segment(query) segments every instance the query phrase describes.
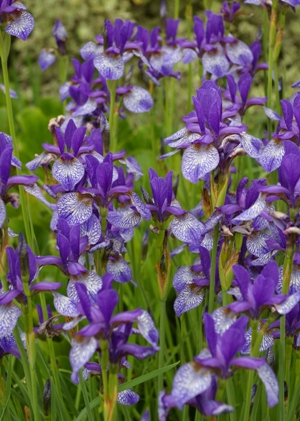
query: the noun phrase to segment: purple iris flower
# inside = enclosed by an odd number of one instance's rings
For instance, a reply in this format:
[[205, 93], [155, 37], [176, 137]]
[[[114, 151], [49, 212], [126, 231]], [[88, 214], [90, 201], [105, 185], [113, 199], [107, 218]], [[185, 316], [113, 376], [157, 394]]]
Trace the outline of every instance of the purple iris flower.
[[10, 35], [15, 36], [25, 41], [33, 29], [34, 25], [34, 20], [31, 14], [26, 11], [26, 6], [22, 3], [18, 1], [14, 0], [0, 0], [0, 22], [5, 25], [5, 31]]
[[258, 319], [262, 311], [267, 307], [273, 306], [279, 314], [287, 314], [297, 303], [300, 299], [300, 291], [290, 296], [275, 293], [279, 279], [279, 273], [277, 264], [273, 261], [270, 261], [252, 283], [249, 272], [243, 267], [239, 265], [234, 265], [232, 269], [239, 287], [240, 292], [242, 296], [239, 300], [229, 305], [228, 308], [236, 313], [246, 312], [250, 314], [253, 319]]
[[58, 231], [57, 238], [57, 246], [61, 257], [53, 256], [37, 256], [37, 262], [39, 266], [54, 265], [60, 268], [65, 275], [69, 276], [71, 275], [78, 276], [88, 271], [79, 261], [81, 255], [87, 250], [88, 240], [87, 236], [81, 236], [80, 226], [78, 225], [69, 226], [65, 219], [59, 219], [57, 226]]
[[19, 207], [18, 194], [16, 193], [9, 193], [9, 191], [12, 187], [20, 185], [29, 186], [34, 184], [38, 179], [36, 176], [20, 175], [9, 177], [11, 165], [17, 165], [19, 168], [20, 162], [13, 157], [13, 147], [10, 141], [12, 139], [3, 133], [1, 133], [0, 136], [0, 229], [2, 226], [6, 219], [6, 204], [9, 203], [14, 207]]
[[266, 115], [273, 120], [278, 121], [278, 126], [276, 132], [272, 135], [272, 139], [266, 144], [262, 151], [260, 159], [258, 161], [263, 168], [267, 171], [270, 172], [280, 167], [283, 158], [285, 154], [285, 144], [288, 139], [299, 145], [300, 139], [300, 94], [298, 93], [295, 97], [293, 103], [287, 100], [281, 100], [281, 103], [283, 118], [271, 109], [265, 108]]
[[200, 256], [200, 262], [197, 258], [193, 266], [183, 266], [179, 267], [174, 276], [173, 281], [173, 286], [178, 295], [174, 302], [174, 311], [179, 318], [184, 313], [200, 305], [204, 299], [205, 289], [210, 285], [210, 258], [209, 253], [204, 247], [200, 247], [201, 251]]
[[[111, 364], [117, 364], [127, 355], [132, 355], [138, 359], [142, 359], [154, 354], [159, 349], [157, 345], [158, 341], [158, 333], [149, 314], [141, 309], [125, 312], [113, 315], [114, 310], [118, 302], [118, 297], [117, 292], [109, 288], [105, 288], [98, 292], [95, 302], [91, 302], [84, 285], [77, 284], [76, 287], [80, 302], [79, 307], [80, 313], [86, 316], [89, 324], [81, 329], [77, 334], [72, 342], [72, 347], [70, 353], [70, 361], [72, 366], [73, 372], [71, 377], [72, 381], [77, 382], [77, 375], [78, 371], [92, 356], [98, 348], [98, 342], [97, 338], [101, 338], [109, 342], [109, 356]], [[150, 344], [148, 347], [127, 343], [132, 331], [132, 325], [135, 321], [138, 324], [139, 332]]]
[[237, 2], [233, 2], [229, 6], [228, 1], [224, 1], [226, 2], [223, 2], [222, 7], [220, 11], [223, 15], [226, 22], [232, 22], [234, 18], [234, 16], [238, 11], [241, 7], [241, 4]]
[[149, 197], [148, 193], [143, 189], [142, 190], [147, 207], [151, 212], [153, 219], [161, 223], [165, 222], [172, 214], [178, 216], [182, 215], [187, 212], [183, 210], [175, 199], [172, 184], [172, 171], [168, 172], [165, 178], [159, 177], [154, 169], [150, 168], [149, 171], [150, 184], [152, 191], [153, 199]]
[[276, 377], [264, 358], [244, 357], [235, 356], [242, 348], [245, 342], [245, 331], [248, 321], [247, 317], [243, 316], [236, 320], [219, 309], [211, 315], [205, 313], [204, 317], [206, 337], [208, 348], [201, 351], [199, 355], [195, 357], [194, 362], [186, 364], [179, 369], [174, 378], [173, 387], [171, 394], [166, 396], [165, 401], [170, 403], [170, 406], [176, 406], [181, 410], [186, 403], [193, 402], [196, 397], [206, 391], [211, 387], [215, 375], [221, 378], [226, 379], [232, 375], [231, 366], [252, 369], [256, 370], [260, 378], [265, 384], [269, 406], [272, 407], [278, 403], [278, 395], [279, 389]]
[[295, 209], [300, 193], [300, 154], [299, 147], [292, 142], [287, 140], [284, 144], [284, 156], [282, 159], [280, 166], [278, 170], [278, 178], [280, 185], [266, 186], [260, 190], [268, 194], [268, 198], [269, 202], [281, 199], [285, 201], [289, 208]]
[[[180, 130], [171, 136], [165, 139], [165, 143], [178, 150], [185, 149], [182, 158], [182, 172], [184, 177], [193, 183], [197, 183], [199, 179], [206, 179], [209, 173], [216, 168], [219, 164], [223, 171], [227, 170], [230, 163], [234, 157], [233, 152], [236, 147], [240, 145], [249, 151], [250, 157], [254, 153], [256, 157], [257, 151], [253, 144], [256, 142], [256, 138], [242, 136], [237, 139], [232, 135], [237, 134], [241, 134], [246, 130], [245, 126], [226, 120], [226, 124], [221, 120], [228, 116], [222, 114], [222, 100], [221, 91], [215, 83], [210, 81], [205, 81], [197, 91], [197, 96], [193, 98], [195, 109], [185, 117], [183, 119], [186, 124], [186, 128]], [[177, 151], [164, 155], [163, 158], [172, 155]]]
[[16, 325], [18, 318], [22, 313], [19, 307], [14, 304], [13, 301], [16, 297], [19, 302], [26, 304], [27, 300], [24, 291], [23, 283], [28, 283], [31, 294], [34, 295], [40, 292], [57, 290], [62, 285], [59, 283], [44, 281], [33, 284], [33, 282], [36, 278], [38, 273], [36, 258], [29, 246], [26, 244], [22, 235], [20, 235], [18, 248], [15, 250], [11, 247], [6, 248], [7, 257], [9, 269], [7, 276], [7, 278], [9, 285], [9, 289], [7, 292], [1, 291], [0, 296], [0, 337], [4, 337], [10, 335]]
[[91, 153], [94, 148], [94, 144], [88, 145], [85, 141], [86, 126], [77, 128], [73, 120], [70, 120], [66, 128], [65, 134], [64, 136], [59, 128], [55, 127], [55, 134], [58, 142], [58, 146], [47, 144], [43, 144], [45, 151], [38, 157], [26, 164], [27, 168], [33, 171], [39, 166], [44, 164], [45, 161], [49, 162], [54, 155], [56, 158], [52, 168], [52, 175], [61, 185], [64, 191], [72, 191], [75, 187], [82, 179], [85, 173], [83, 161], [80, 155], [84, 153]]
[[131, 54], [135, 54], [140, 55], [139, 50], [139, 43], [135, 41], [132, 41], [133, 32], [135, 25], [134, 23], [128, 20], [124, 22], [120, 19], [116, 19], [114, 25], [108, 20], [105, 21], [105, 34], [104, 39], [107, 46], [103, 52], [96, 55], [94, 59], [94, 64], [96, 68], [106, 80], [116, 80], [121, 78], [124, 73], [125, 62], [130, 58]]

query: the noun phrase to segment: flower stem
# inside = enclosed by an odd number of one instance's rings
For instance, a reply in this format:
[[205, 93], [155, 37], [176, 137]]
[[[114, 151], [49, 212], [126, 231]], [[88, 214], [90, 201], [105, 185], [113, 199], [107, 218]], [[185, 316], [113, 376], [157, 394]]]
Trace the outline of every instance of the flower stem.
[[[17, 158], [19, 159], [20, 153], [16, 135], [14, 121], [12, 104], [10, 94], [10, 86], [8, 70], [8, 58], [10, 50], [11, 41], [11, 37], [4, 31], [0, 30], [0, 53], [1, 63], [3, 75], [3, 80], [5, 88], [5, 93], [7, 109], [8, 121], [10, 134], [13, 140], [14, 152]], [[29, 219], [27, 211], [27, 207], [25, 201], [25, 197], [23, 189], [19, 187], [20, 202], [27, 240], [30, 245], [33, 243], [30, 240], [30, 228]]]
[[[163, 367], [164, 365], [166, 349], [166, 338], [165, 336], [166, 332], [165, 327], [166, 329], [166, 299], [160, 299], [160, 346], [158, 363], [158, 367], [159, 369]], [[163, 373], [160, 373], [158, 377], [158, 394], [163, 388]]]
[[217, 224], [214, 229], [213, 242], [213, 247], [211, 255], [211, 262], [210, 279], [209, 298], [209, 302], [208, 313], [212, 313], [214, 308], [215, 290], [216, 271], [217, 267], [217, 252], [219, 236], [219, 224]]
[[[110, 151], [115, 152], [117, 151], [117, 127], [115, 127], [116, 120], [115, 117], [115, 103], [116, 95], [117, 81], [115, 80], [107, 80], [107, 85], [109, 90], [110, 96], [110, 112], [109, 116], [110, 136]], [[109, 151], [105, 151], [106, 153]]]

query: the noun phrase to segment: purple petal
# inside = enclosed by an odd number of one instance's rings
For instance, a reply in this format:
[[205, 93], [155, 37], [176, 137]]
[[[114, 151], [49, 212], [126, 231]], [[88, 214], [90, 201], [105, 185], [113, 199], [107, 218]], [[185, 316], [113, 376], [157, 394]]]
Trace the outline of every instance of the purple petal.
[[182, 266], [184, 267], [179, 267], [174, 276], [173, 281], [173, 286], [176, 292], [179, 292], [185, 288], [187, 284], [191, 284], [193, 281], [197, 276], [197, 274], [192, 270], [190, 266]]
[[22, 313], [18, 306], [12, 303], [10, 303], [6, 305], [0, 305], [0, 338], [2, 338], [10, 334], [11, 334], [17, 323], [17, 321], [19, 317]]
[[94, 60], [94, 65], [103, 77], [107, 80], [115, 80], [119, 79], [123, 76], [124, 70], [124, 61], [120, 55], [102, 53], [104, 54], [97, 55]]
[[202, 63], [205, 70], [213, 75], [218, 78], [225, 76], [229, 69], [229, 63], [225, 55], [224, 51], [222, 47], [218, 42], [213, 46], [216, 47], [212, 50], [204, 53], [202, 59]]
[[63, 158], [59, 158], [61, 159], [56, 160], [52, 168], [52, 174], [55, 179], [60, 182], [62, 186], [66, 191], [70, 191], [74, 189], [76, 185], [83, 178], [85, 171], [83, 164], [76, 158], [70, 160], [66, 160]]
[[27, 38], [31, 32], [34, 26], [34, 20], [31, 14], [23, 10], [20, 14], [19, 13], [15, 19], [16, 14], [15, 16], [14, 14], [14, 20], [6, 26], [5, 31], [9, 34], [17, 37], [23, 40], [23, 41], [27, 39]]
[[83, 366], [93, 355], [96, 350], [98, 345], [98, 341], [93, 337], [88, 338], [82, 337], [76, 337], [72, 340], [70, 353], [69, 357], [73, 372], [72, 371], [71, 379], [74, 383], [78, 383], [78, 372]]
[[56, 205], [49, 202], [48, 201], [44, 196], [44, 195], [42, 191], [38, 186], [37, 184], [33, 184], [35, 185], [25, 186], [24, 185], [24, 190], [28, 193], [37, 198], [48, 207], [53, 210], [54, 209], [56, 208]]
[[202, 288], [192, 285], [186, 285], [184, 289], [181, 290], [179, 294], [176, 298], [174, 304], [174, 310], [177, 316], [179, 317], [184, 313], [190, 310], [199, 306], [203, 302], [204, 294]]
[[253, 205], [248, 209], [243, 212], [238, 216], [232, 219], [232, 222], [237, 223], [243, 221], [247, 221], [252, 220], [256, 217], [260, 215], [263, 210], [267, 207], [265, 200], [260, 196], [259, 197]]
[[255, 159], [260, 158], [260, 152], [263, 147], [263, 142], [259, 139], [254, 137], [254, 136], [244, 133], [242, 133], [240, 137], [240, 142], [243, 148], [247, 153], [250, 157], [255, 158]]
[[99, 218], [96, 217], [96, 215], [92, 214], [91, 219], [90, 217], [87, 221], [80, 225], [80, 236], [82, 237], [86, 235], [88, 239], [89, 244], [96, 244], [99, 240], [101, 236], [101, 227], [100, 223]]
[[100, 276], [95, 272], [94, 271], [90, 271], [86, 273], [83, 273], [79, 276], [78, 276], [76, 280], [70, 279], [67, 286], [67, 294], [70, 299], [74, 301], [79, 301], [79, 298], [75, 286], [77, 282], [83, 283], [86, 287], [88, 295], [92, 296], [90, 297], [95, 297], [102, 287], [102, 280]]
[[92, 215], [92, 199], [84, 196], [78, 193], [66, 193], [60, 197], [57, 204], [57, 208], [59, 216], [67, 221], [71, 225], [81, 224], [87, 221]]
[[132, 390], [130, 389], [128, 389], [118, 393], [118, 396], [117, 401], [119, 404], [126, 405], [132, 405], [136, 404], [139, 400], [140, 399], [139, 395]]
[[231, 362], [231, 366], [232, 365], [245, 368], [252, 369], [256, 370], [263, 366], [265, 362], [263, 358], [245, 357], [236, 357], [238, 358], [234, 358]]
[[229, 59], [232, 63], [237, 64], [242, 66], [246, 66], [247, 64], [251, 64], [253, 59], [253, 55], [251, 50], [248, 46], [248, 45], [241, 41], [237, 39], [235, 41], [226, 45], [226, 49], [227, 55]]
[[102, 45], [98, 45], [93, 42], [89, 42], [83, 46], [80, 50], [81, 57], [85, 60], [87, 60], [94, 59], [96, 56], [101, 54], [102, 52], [103, 54], [103, 47]]
[[122, 283], [124, 283], [128, 282], [132, 280], [132, 271], [130, 267], [128, 262], [126, 262], [122, 257], [116, 260], [108, 260], [106, 268], [107, 272], [111, 273], [114, 277], [115, 281]]
[[149, 92], [143, 88], [142, 88], [138, 86], [133, 86], [133, 87], [129, 92], [124, 95], [123, 100], [124, 106], [130, 111], [134, 113], [141, 113], [149, 111], [153, 106], [153, 100]]
[[144, 311], [143, 311], [141, 315], [137, 317], [137, 321], [138, 327], [140, 333], [154, 348], [157, 347], [158, 342], [159, 338], [159, 334], [157, 329], [155, 327], [152, 319], [148, 312]]
[[264, 365], [257, 369], [257, 371], [258, 375], [264, 384], [266, 389], [267, 398], [269, 407], [273, 407], [274, 406], [278, 403], [279, 387], [277, 379], [273, 371], [270, 366], [266, 363]]
[[144, 219], [149, 220], [151, 219], [151, 213], [148, 209], [144, 203], [140, 198], [134, 191], [131, 195], [131, 200], [133, 205], [141, 215]]
[[199, 239], [202, 233], [204, 228], [204, 224], [196, 219], [191, 213], [187, 213], [181, 216], [174, 216], [174, 217], [170, 225], [170, 228], [175, 237], [184, 242], [188, 243], [199, 242]]
[[107, 220], [114, 226], [121, 229], [125, 229], [137, 227], [140, 223], [142, 218], [138, 212], [129, 207], [116, 211], [112, 211], [108, 212], [107, 216]]
[[94, 99], [90, 98], [84, 103], [86, 104], [82, 105], [76, 109], [73, 113], [73, 115], [74, 117], [90, 115], [91, 114], [97, 109], [98, 105], [96, 101]]
[[0, 228], [1, 228], [6, 218], [6, 208], [5, 204], [1, 198], [0, 199]]
[[267, 107], [264, 107], [264, 109], [266, 116], [272, 120], [278, 121], [282, 121], [280, 120], [282, 119], [280, 115], [273, 110]]
[[219, 155], [217, 149], [212, 145], [203, 145], [198, 143], [190, 146], [185, 151], [182, 158], [182, 173], [185, 178], [195, 184], [197, 183], [199, 179], [203, 179], [209, 172], [213, 170], [218, 166], [219, 160]]
[[202, 369], [201, 366], [193, 362], [180, 367], [174, 377], [173, 383], [172, 396], [177, 407], [182, 410], [185, 403], [187, 403], [191, 399], [203, 392], [209, 388], [211, 383], [211, 375], [207, 369]]
[[77, 304], [72, 300], [71, 299], [60, 294], [55, 292], [54, 294], [53, 292], [54, 300], [54, 306], [57, 312], [64, 316], [71, 317], [76, 317], [80, 314], [79, 313], [77, 309]]
[[53, 49], [42, 49], [38, 59], [38, 62], [42, 71], [46, 70], [49, 67], [56, 61], [56, 57], [55, 52]]
[[296, 292], [296, 293], [287, 297], [283, 302], [279, 304], [275, 304], [274, 306], [279, 314], [286, 314], [290, 312], [299, 301], [300, 299], [300, 292]]
[[259, 160], [260, 165], [262, 166], [265, 171], [271, 172], [279, 168], [282, 161], [282, 159], [285, 153], [284, 146], [284, 142], [276, 142], [272, 139], [265, 147], [262, 151]]
[[231, 325], [235, 322], [237, 318], [236, 314], [229, 309], [224, 307], [221, 307], [217, 309], [212, 313], [212, 316], [214, 323], [215, 332], [220, 335], [222, 335], [225, 331], [229, 329]]

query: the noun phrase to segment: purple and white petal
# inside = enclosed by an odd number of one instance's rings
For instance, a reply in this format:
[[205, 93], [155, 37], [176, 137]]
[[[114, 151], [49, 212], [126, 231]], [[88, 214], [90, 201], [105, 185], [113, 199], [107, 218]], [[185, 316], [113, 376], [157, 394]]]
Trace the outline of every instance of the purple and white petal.
[[25, 11], [23, 11], [19, 14], [14, 16], [14, 20], [12, 21], [6, 26], [5, 31], [9, 34], [13, 36], [15, 36], [23, 40], [23, 41], [27, 39], [27, 38], [31, 32], [34, 26], [34, 20], [31, 14]]
[[229, 69], [229, 64], [222, 46], [218, 43], [214, 44], [215, 49], [204, 53], [202, 59], [202, 63], [205, 70], [213, 75], [217, 78], [220, 78], [226, 75]]
[[151, 219], [151, 213], [144, 203], [140, 198], [135, 192], [132, 192], [131, 197], [131, 201], [133, 206], [134, 206], [144, 219], [149, 220]]
[[72, 279], [69, 280], [67, 287], [67, 294], [69, 298], [73, 301], [79, 302], [79, 299], [75, 285], [79, 282], [85, 285], [87, 290], [87, 293], [90, 297], [95, 298], [99, 290], [100, 291], [102, 287], [102, 279], [96, 272], [92, 271], [89, 271], [85, 273], [82, 273], [78, 276], [76, 280]]
[[184, 289], [187, 285], [192, 283], [196, 276], [195, 272], [193, 271], [192, 270], [190, 266], [182, 266], [184, 267], [179, 267], [174, 276], [173, 281], [173, 286], [176, 292], [179, 292]]
[[284, 142], [276, 142], [272, 139], [265, 147], [262, 151], [258, 161], [265, 171], [271, 172], [275, 170], [280, 167], [283, 157], [285, 153], [284, 144]]
[[220, 335], [222, 335], [225, 331], [229, 329], [232, 324], [236, 321], [237, 317], [236, 313], [232, 312], [229, 308], [221, 307], [217, 309], [212, 313], [212, 317], [214, 321], [214, 325], [216, 333]]
[[96, 350], [98, 345], [98, 341], [93, 337], [86, 337], [78, 336], [73, 339], [71, 344], [71, 348], [69, 357], [72, 368], [72, 372], [71, 379], [74, 383], [78, 383], [78, 372], [83, 366], [93, 355]]
[[124, 71], [124, 62], [121, 56], [116, 54], [112, 54], [102, 53], [104, 54], [97, 55], [94, 60], [94, 65], [95, 67], [105, 79], [110, 80], [116, 80], [120, 79], [123, 75]]
[[182, 158], [182, 173], [185, 178], [195, 184], [218, 166], [219, 162], [219, 154], [216, 148], [212, 145], [203, 145], [198, 143], [190, 146], [185, 151]]
[[250, 253], [257, 257], [259, 257], [269, 252], [269, 249], [267, 245], [266, 240], [268, 237], [262, 232], [254, 232], [249, 236], [248, 237], [246, 243], [247, 249]]
[[282, 303], [278, 304], [274, 304], [274, 306], [276, 309], [276, 310], [278, 313], [283, 315], [289, 313], [299, 301], [300, 299], [300, 291], [287, 297]]
[[85, 102], [86, 103], [79, 107], [73, 112], [73, 116], [75, 117], [82, 116], [86, 116], [91, 114], [97, 109], [98, 105], [96, 101], [94, 99], [90, 98]]
[[154, 323], [151, 317], [148, 312], [144, 311], [143, 311], [141, 315], [137, 317], [137, 321], [138, 327], [140, 333], [152, 346], [156, 348], [158, 343], [159, 337], [159, 333], [157, 329], [155, 328]]
[[252, 63], [253, 59], [253, 55], [251, 50], [248, 46], [248, 45], [241, 41], [237, 39], [231, 43], [226, 44], [226, 49], [227, 55], [229, 59], [232, 63], [237, 64], [243, 66], [245, 66]]
[[128, 206], [127, 208], [116, 211], [112, 211], [108, 212], [107, 216], [107, 220], [114, 226], [121, 229], [125, 229], [137, 227], [140, 223], [142, 219], [139, 213]]
[[132, 271], [130, 267], [128, 262], [123, 259], [123, 257], [118, 258], [120, 259], [114, 260], [108, 260], [106, 268], [107, 272], [112, 274], [114, 276], [114, 280], [121, 283], [125, 283], [131, 281], [132, 279]]
[[149, 92], [143, 88], [142, 88], [138, 86], [133, 86], [131, 90], [123, 96], [123, 103], [126, 108], [130, 111], [134, 113], [141, 113], [149, 111], [153, 106], [153, 100]]
[[87, 221], [92, 215], [92, 199], [84, 196], [78, 193], [73, 192], [62, 195], [59, 199], [57, 203], [57, 209], [59, 217], [66, 219], [69, 225], [81, 224]]
[[187, 213], [181, 216], [174, 216], [173, 220], [171, 221], [170, 228], [175, 237], [182, 241], [186, 243], [192, 243], [196, 242], [199, 243], [199, 239], [204, 229], [204, 224], [196, 218], [190, 213]]
[[253, 136], [246, 133], [242, 133], [240, 136], [240, 142], [243, 148], [247, 153], [249, 156], [256, 159], [260, 157], [260, 151], [262, 150], [263, 146], [263, 142], [259, 139]]
[[264, 107], [264, 109], [266, 116], [270, 118], [271, 120], [280, 121], [282, 120], [282, 117], [277, 113], [273, 110], [267, 107]]
[[85, 60], [88, 60], [93, 59], [98, 55], [102, 54], [103, 52], [103, 47], [102, 45], [98, 45], [93, 42], [89, 42], [85, 44], [80, 50], [81, 57]]
[[38, 62], [42, 71], [46, 70], [49, 67], [56, 61], [56, 57], [54, 49], [49, 49], [43, 48], [45, 49], [42, 49], [38, 58]]
[[236, 217], [232, 219], [232, 222], [236, 223], [244, 221], [249, 221], [260, 215], [263, 210], [267, 208], [266, 202], [265, 201], [261, 194], [260, 194], [258, 198], [254, 204], [249, 208]]
[[76, 317], [80, 315], [80, 314], [77, 309], [77, 303], [71, 299], [60, 294], [55, 292], [54, 294], [53, 292], [54, 300], [54, 306], [57, 312], [64, 316], [71, 317]]
[[97, 218], [95, 214], [92, 214], [91, 219], [90, 217], [87, 221], [80, 225], [80, 236], [82, 237], [86, 235], [87, 235], [89, 244], [95, 244], [98, 242], [101, 237], [101, 227], [100, 223], [99, 218]]
[[0, 228], [1, 228], [6, 218], [6, 206], [4, 202], [1, 198], [0, 196]]
[[199, 306], [202, 302], [204, 298], [204, 294], [202, 288], [195, 285], [186, 285], [179, 293], [174, 302], [174, 310], [177, 316], [179, 317], [184, 313]]
[[140, 398], [138, 394], [136, 393], [131, 389], [127, 389], [123, 391], [118, 393], [117, 401], [119, 404], [126, 405], [132, 405], [136, 404], [139, 400]]
[[85, 171], [83, 164], [76, 158], [70, 160], [66, 160], [61, 158], [54, 162], [52, 169], [52, 175], [57, 181], [61, 183], [62, 187], [67, 191], [72, 191], [79, 182], [80, 182], [84, 175]]
[[0, 338], [2, 338], [10, 334], [11, 334], [17, 323], [18, 318], [20, 317], [22, 313], [18, 306], [12, 303], [11, 303], [4, 305], [0, 305]]
[[211, 384], [211, 376], [210, 372], [206, 369], [202, 369], [200, 365], [194, 362], [181, 366], [174, 377], [173, 383], [172, 396], [173, 397], [177, 407], [182, 410], [185, 403], [186, 403], [191, 399], [203, 392], [209, 388]]
[[37, 198], [48, 207], [53, 210], [56, 208], [56, 204], [53, 204], [48, 201], [44, 196], [42, 191], [37, 184], [33, 184], [35, 185], [24, 186], [24, 190], [28, 193]]
[[266, 363], [264, 365], [257, 369], [257, 371], [258, 375], [264, 384], [266, 389], [267, 398], [269, 407], [273, 407], [274, 406], [278, 403], [279, 387], [277, 379], [273, 371], [270, 366]]

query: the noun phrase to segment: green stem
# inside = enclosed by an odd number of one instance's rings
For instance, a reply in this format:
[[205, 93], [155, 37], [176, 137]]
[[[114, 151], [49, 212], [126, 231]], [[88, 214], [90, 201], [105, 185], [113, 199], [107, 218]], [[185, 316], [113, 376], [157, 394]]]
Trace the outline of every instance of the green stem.
[[[14, 153], [19, 160], [20, 153], [16, 135], [14, 121], [12, 104], [10, 94], [10, 86], [8, 70], [8, 58], [10, 50], [11, 41], [11, 37], [6, 33], [2, 30], [0, 30], [0, 53], [1, 63], [3, 75], [3, 80], [5, 88], [5, 94], [6, 100], [9, 130], [11, 136], [13, 140]], [[25, 197], [24, 192], [22, 187], [19, 187], [20, 202], [27, 240], [30, 245], [30, 227], [28, 215], [25, 201]], [[19, 173], [19, 170], [16, 171]]]
[[175, 0], [174, 15], [174, 19], [178, 19], [179, 17], [180, 1], [181, 0]]
[[219, 224], [217, 224], [214, 229], [213, 242], [213, 248], [211, 254], [211, 262], [210, 279], [209, 298], [209, 302], [208, 313], [212, 313], [214, 308], [215, 290], [216, 269], [217, 265], [217, 252], [219, 236]]
[[[252, 331], [251, 354], [252, 357], [258, 357], [260, 348], [264, 333], [264, 326], [258, 333], [257, 327], [258, 329], [258, 321], [254, 319], [251, 323]], [[243, 421], [249, 421], [251, 401], [252, 389], [254, 379], [254, 370], [249, 370], [247, 374], [248, 374], [245, 400], [244, 414]]]
[[[269, 30], [268, 61], [268, 78], [267, 85], [268, 107], [272, 108], [273, 101], [272, 100], [272, 77], [274, 62], [274, 50], [276, 38], [277, 30], [278, 8], [278, 1], [274, 0], [272, 3], [272, 7], [271, 14]], [[270, 119], [268, 122], [268, 134], [270, 138], [272, 134], [272, 124]]]
[[[109, 116], [110, 136], [110, 151], [115, 152], [117, 151], [117, 131], [115, 115], [115, 103], [116, 95], [117, 81], [115, 80], [107, 80], [107, 85], [109, 90], [110, 96], [110, 112]], [[105, 151], [106, 153], [109, 151]]]
[[[30, 371], [31, 387], [31, 394], [32, 404], [34, 419], [36, 421], [40, 420], [40, 414], [38, 401], [37, 390], [38, 392], [37, 384], [35, 364], [36, 360], [36, 350], [35, 335], [33, 327], [32, 302], [28, 285], [24, 281], [23, 285], [25, 294], [27, 299], [27, 304], [22, 306], [22, 310], [24, 321], [25, 332], [26, 338], [26, 345], [29, 364]], [[27, 288], [24, 287], [27, 286]]]
[[[158, 364], [158, 368], [162, 368], [164, 365], [166, 349], [166, 336], [165, 338], [166, 332], [166, 299], [161, 299], [160, 302], [160, 346]], [[158, 394], [163, 388], [163, 373], [160, 373], [158, 377]]]

